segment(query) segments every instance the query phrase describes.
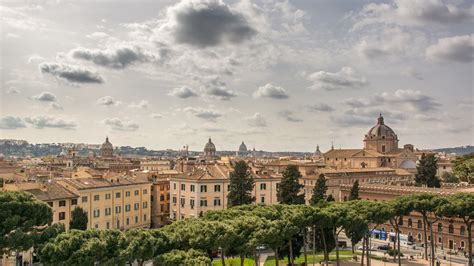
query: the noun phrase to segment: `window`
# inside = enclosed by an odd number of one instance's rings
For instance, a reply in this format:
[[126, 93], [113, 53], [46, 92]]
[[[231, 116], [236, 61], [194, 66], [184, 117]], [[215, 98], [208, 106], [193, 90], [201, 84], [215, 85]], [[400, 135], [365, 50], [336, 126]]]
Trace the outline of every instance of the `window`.
[[127, 216], [126, 221], [126, 225], [129, 225], [130, 224], [130, 220]]
[[100, 217], [100, 210], [98, 209], [94, 209], [93, 214], [94, 218], [96, 218]]
[[139, 210], [139, 203], [135, 203], [134, 206], [134, 210]]
[[261, 183], [260, 186], [260, 190], [266, 190], [266, 183]]
[[65, 220], [65, 212], [59, 212], [59, 220]]
[[219, 185], [214, 185], [214, 192], [220, 192], [221, 190], [221, 186]]
[[116, 214], [121, 213], [121, 206], [116, 206], [115, 209], [115, 213], [118, 213]]
[[105, 196], [106, 201], [107, 200], [111, 199], [111, 194], [109, 193], [108, 192]]
[[47, 202], [47, 204], [51, 207], [55, 206], [54, 205], [54, 203], [52, 202]]
[[94, 195], [94, 201], [99, 201], [100, 199], [100, 195]]
[[148, 206], [147, 202], [143, 202], [143, 209], [146, 209]]
[[161, 204], [160, 207], [160, 211], [163, 212], [164, 210], [164, 204]]
[[106, 216], [111, 215], [111, 208], [109, 207], [107, 208], [105, 208], [105, 214]]
[[83, 196], [81, 199], [82, 203], [86, 203], [88, 200], [87, 196]]
[[143, 194], [147, 194], [147, 189], [143, 189]]
[[66, 206], [66, 201], [64, 200], [60, 200], [59, 203], [59, 207], [63, 207]]
[[230, 185], [227, 185], [227, 191], [230, 191]]
[[221, 206], [221, 202], [220, 198], [215, 198], [214, 201], [214, 206]]
[[181, 184], [181, 191], [185, 191], [185, 184]]
[[386, 146], [384, 145], [382, 145], [382, 152], [385, 152], [386, 150]]
[[454, 228], [453, 224], [450, 224], [448, 228], [448, 232], [449, 234], [453, 234], [454, 232]]
[[423, 221], [419, 220], [417, 222], [417, 227], [418, 229], [422, 229], [423, 225], [422, 226], [422, 222]]
[[194, 209], [195, 201], [194, 199], [190, 199], [190, 203], [191, 209]]
[[173, 183], [173, 190], [176, 190], [176, 183]]
[[152, 194], [150, 198], [151, 202], [154, 202], [154, 196]]
[[464, 248], [465, 246], [465, 242], [463, 241], [460, 242], [461, 248]]
[[403, 225], [403, 216], [400, 216], [399, 221], [399, 225]]
[[71, 205], [77, 205], [77, 199], [72, 199], [71, 201]]
[[412, 227], [412, 220], [410, 217], [408, 220], [408, 227]]
[[138, 216], [135, 216], [135, 223], [138, 223]]
[[94, 226], [97, 230], [99, 226], [100, 225], [96, 223]]
[[147, 215], [145, 213], [144, 217], [144, 221], [148, 220], [147, 219]]
[[442, 243], [442, 237], [438, 237], [438, 243]]
[[165, 199], [164, 195], [160, 195], [160, 201], [164, 201]]
[[207, 199], [201, 199], [200, 201], [200, 205], [201, 207], [206, 206], [207, 206]]
[[201, 185], [200, 188], [200, 192], [207, 192], [207, 185]]
[[442, 223], [438, 223], [438, 232], [442, 232], [443, 231], [443, 227]]
[[466, 232], [465, 226], [461, 226], [460, 229], [460, 235], [464, 236]]
[[195, 185], [190, 185], [190, 190], [191, 192], [195, 192]]
[[138, 196], [139, 194], [139, 190], [135, 190], [134, 193], [135, 196]]
[[180, 204], [183, 208], [185, 204], [185, 198], [183, 197], [184, 198], [180, 198]]
[[126, 192], [125, 196], [128, 197], [130, 197], [131, 194], [130, 191], [126, 191]]
[[110, 222], [106, 222], [106, 229], [110, 229]]
[[119, 192], [116, 193], [116, 198], [120, 198], [121, 197], [121, 193]]
[[130, 204], [126, 204], [125, 207], [125, 211], [128, 212], [131, 210], [131, 205]]
[[175, 206], [177, 202], [177, 199], [174, 195], [172, 201]]
[[261, 198], [261, 203], [265, 203], [265, 197], [263, 195]]

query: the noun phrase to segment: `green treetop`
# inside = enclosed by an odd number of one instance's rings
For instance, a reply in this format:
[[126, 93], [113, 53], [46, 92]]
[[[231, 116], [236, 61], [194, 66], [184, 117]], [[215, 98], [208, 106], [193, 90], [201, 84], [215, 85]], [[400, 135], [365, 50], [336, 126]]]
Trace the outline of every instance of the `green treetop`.
[[299, 183], [299, 180], [302, 176], [298, 169], [296, 165], [290, 165], [284, 170], [282, 179], [277, 189], [277, 197], [279, 202], [283, 204], [304, 204], [304, 194], [300, 194], [301, 189], [305, 186]]
[[328, 188], [326, 184], [326, 179], [324, 175], [325, 174], [320, 174], [316, 182], [313, 192], [311, 200], [311, 204], [313, 205], [318, 203], [319, 202], [323, 201], [326, 197], [326, 192]]
[[228, 206], [230, 207], [247, 204], [251, 204], [255, 201], [255, 197], [252, 196], [252, 192], [255, 184], [254, 180], [250, 173], [247, 163], [243, 161], [240, 161], [235, 164], [234, 171], [230, 173], [230, 189], [228, 195]]
[[439, 177], [436, 176], [437, 170], [437, 158], [433, 155], [428, 155], [422, 154], [421, 161], [420, 159], [419, 164], [417, 167], [417, 172], [415, 176], [415, 181], [417, 185], [425, 185], [428, 187], [440, 187], [440, 182]]
[[71, 218], [69, 226], [70, 226], [70, 229], [85, 230], [87, 229], [88, 219], [87, 213], [80, 207], [76, 207], [71, 213]]

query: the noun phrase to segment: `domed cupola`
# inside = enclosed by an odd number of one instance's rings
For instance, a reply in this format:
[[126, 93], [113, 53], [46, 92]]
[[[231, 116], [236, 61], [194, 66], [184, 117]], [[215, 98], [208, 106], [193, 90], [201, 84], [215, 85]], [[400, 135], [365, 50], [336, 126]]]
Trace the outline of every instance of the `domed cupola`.
[[385, 125], [383, 117], [381, 113], [378, 119], [377, 124], [371, 128], [365, 136], [364, 141], [364, 148], [366, 149], [375, 150], [382, 153], [386, 153], [396, 149], [398, 149], [398, 138], [395, 133], [389, 126]]
[[210, 137], [209, 140], [205, 145], [204, 150], [204, 155], [207, 156], [215, 156], [216, 150], [216, 148], [214, 144], [211, 139]]
[[104, 157], [113, 157], [113, 150], [114, 150], [113, 146], [109, 141], [109, 139], [107, 135], [105, 142], [101, 145], [101, 156]]
[[239, 147], [239, 152], [247, 152], [247, 148], [243, 140]]

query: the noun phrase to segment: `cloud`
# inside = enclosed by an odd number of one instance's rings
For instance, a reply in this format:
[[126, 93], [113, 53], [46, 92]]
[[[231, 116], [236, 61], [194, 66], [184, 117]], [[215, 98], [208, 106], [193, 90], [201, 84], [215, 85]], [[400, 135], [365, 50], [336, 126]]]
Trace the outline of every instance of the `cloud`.
[[63, 119], [58, 117], [50, 116], [39, 115], [39, 116], [30, 117], [26, 117], [24, 120], [33, 126], [38, 129], [51, 128], [57, 128], [69, 130], [76, 129], [77, 125], [74, 121], [68, 120]]
[[109, 126], [112, 130], [121, 131], [135, 131], [139, 128], [138, 124], [131, 120], [124, 120], [114, 117], [116, 118], [107, 118], [102, 121], [103, 124]]
[[149, 104], [150, 103], [146, 100], [142, 100], [138, 102], [131, 102], [129, 105], [129, 107], [134, 108], [140, 109], [144, 109], [148, 108]]
[[276, 86], [271, 85], [273, 84], [268, 83], [265, 85], [260, 87], [253, 93], [253, 97], [256, 98], [264, 98], [283, 99], [287, 99], [290, 97], [289, 96], [284, 88]]
[[367, 80], [363, 77], [357, 76], [355, 72], [352, 68], [348, 67], [343, 67], [340, 71], [335, 73], [323, 71], [316, 72], [308, 75], [307, 79], [311, 81], [313, 84], [310, 88], [317, 89], [322, 89], [330, 91], [336, 90], [351, 89], [357, 89], [362, 88], [368, 85]]
[[406, 48], [409, 44], [412, 51], [418, 51], [418, 48], [423, 46], [423, 36], [413, 32], [408, 32], [402, 28], [397, 26], [382, 26], [374, 32], [364, 32], [360, 41], [354, 47], [355, 51], [362, 57], [369, 60], [384, 58], [398, 59], [403, 55], [409, 53]]
[[201, 88], [203, 94], [212, 98], [216, 98], [222, 100], [229, 100], [232, 98], [237, 96], [237, 94], [232, 90], [227, 88], [226, 83], [216, 76], [208, 76], [210, 77], [205, 77], [202, 82], [204, 84]]
[[125, 47], [113, 48], [105, 50], [92, 50], [84, 48], [77, 48], [69, 52], [70, 56], [76, 59], [80, 59], [92, 62], [97, 65], [110, 68], [118, 69], [122, 69], [131, 65], [135, 63], [142, 62], [148, 62], [154, 60], [154, 56], [146, 53], [140, 48], [135, 46], [136, 47]]
[[333, 112], [335, 109], [327, 104], [323, 103], [317, 103], [319, 104], [315, 104], [308, 106], [308, 111], [313, 112]]
[[187, 107], [182, 110], [185, 112], [193, 115], [196, 117], [213, 122], [216, 122], [216, 119], [222, 116], [223, 116], [223, 114], [213, 110], [208, 109], [189, 107]]
[[152, 113], [150, 116], [155, 119], [158, 119], [163, 118], [163, 115], [158, 113]]
[[455, 62], [468, 63], [473, 62], [474, 58], [474, 35], [470, 35], [454, 36], [455, 37], [442, 38], [438, 40], [437, 44], [429, 46], [426, 50], [426, 57], [430, 60], [444, 62], [450, 61]]
[[431, 97], [422, 93], [421, 91], [417, 90], [396, 90], [393, 95], [387, 93], [383, 93], [380, 98], [376, 96], [375, 100], [382, 98], [384, 101], [391, 102], [405, 103], [411, 105], [415, 109], [422, 112], [434, 110], [438, 108], [441, 104], [436, 101]]
[[59, 103], [55, 102], [51, 102], [50, 104], [50, 108], [56, 110], [63, 110], [63, 108]]
[[285, 110], [278, 112], [278, 115], [283, 118], [287, 121], [292, 122], [302, 122], [303, 120], [299, 118], [295, 117], [293, 112], [288, 110]]
[[33, 54], [29, 56], [27, 61], [31, 64], [32, 63], [36, 63], [40, 61], [43, 61], [44, 59], [43, 57], [37, 54]]
[[350, 98], [343, 100], [342, 103], [349, 106], [354, 108], [361, 107], [366, 107], [372, 104], [368, 101], [369, 100], [363, 99]]
[[164, 27], [169, 29], [172, 36], [177, 43], [190, 45], [201, 48], [216, 46], [225, 43], [237, 44], [250, 39], [256, 34], [256, 30], [252, 28], [246, 18], [238, 10], [234, 10], [220, 0], [213, 0], [209, 1], [183, 1], [167, 9], [167, 15], [168, 21]]
[[107, 33], [103, 32], [93, 32], [92, 34], [86, 35], [87, 38], [94, 39], [103, 39], [109, 37], [109, 35]]
[[31, 97], [34, 99], [38, 101], [49, 102], [55, 102], [57, 99], [55, 95], [53, 93], [45, 91], [46, 92], [43, 92], [38, 95]]
[[422, 80], [424, 79], [422, 73], [418, 72], [416, 69], [412, 68], [408, 68], [403, 71], [404, 76], [405, 75], [411, 77], [418, 80]]
[[12, 87], [8, 88], [5, 92], [7, 94], [19, 94], [21, 91], [14, 87]]
[[180, 98], [184, 98], [182, 99], [193, 97], [198, 97], [198, 96], [197, 92], [193, 89], [189, 87], [185, 86], [181, 86], [183, 87], [179, 87], [175, 88], [171, 91], [170, 91], [168, 95], [173, 96]]
[[245, 120], [247, 120], [249, 126], [254, 127], [267, 127], [267, 123], [265, 118], [259, 113], [258, 112], [253, 115], [249, 117], [246, 117]]
[[120, 101], [118, 101], [111, 96], [106, 96], [99, 98], [96, 103], [99, 105], [110, 106], [116, 106], [120, 104]]
[[0, 129], [12, 130], [15, 129], [21, 128], [25, 128], [26, 126], [22, 119], [18, 117], [12, 116], [5, 116], [1, 118], [0, 119]]
[[362, 28], [367, 25], [377, 23], [405, 25], [416, 26], [420, 26], [432, 24], [452, 24], [472, 21], [474, 15], [474, 11], [473, 7], [465, 8], [460, 5], [456, 5], [454, 1], [432, 0], [394, 0], [392, 4], [383, 3], [379, 4], [375, 3], [371, 3], [365, 6], [362, 10], [355, 18], [357, 22], [354, 25], [355, 28]]
[[47, 73], [59, 78], [63, 79], [72, 83], [95, 83], [99, 84], [104, 83], [104, 79], [97, 73], [82, 67], [56, 63], [50, 62], [44, 62], [39, 65], [39, 67], [42, 73]]

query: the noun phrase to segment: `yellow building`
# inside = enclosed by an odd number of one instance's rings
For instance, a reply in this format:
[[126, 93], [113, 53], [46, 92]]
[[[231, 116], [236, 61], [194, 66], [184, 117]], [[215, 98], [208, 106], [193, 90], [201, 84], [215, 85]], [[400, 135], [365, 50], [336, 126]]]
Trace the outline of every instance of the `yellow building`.
[[63, 179], [58, 180], [59, 183], [79, 196], [78, 201], [78, 205], [86, 211], [88, 215], [88, 228], [107, 229], [119, 229], [124, 230], [134, 228], [149, 228], [151, 220], [151, 209], [150, 205], [151, 185], [151, 181], [140, 181], [128, 178], [122, 177], [120, 178], [85, 178]]

